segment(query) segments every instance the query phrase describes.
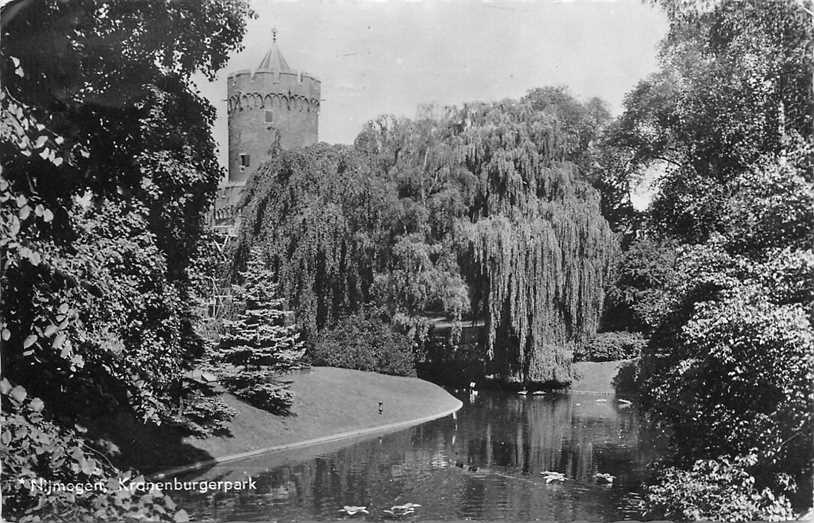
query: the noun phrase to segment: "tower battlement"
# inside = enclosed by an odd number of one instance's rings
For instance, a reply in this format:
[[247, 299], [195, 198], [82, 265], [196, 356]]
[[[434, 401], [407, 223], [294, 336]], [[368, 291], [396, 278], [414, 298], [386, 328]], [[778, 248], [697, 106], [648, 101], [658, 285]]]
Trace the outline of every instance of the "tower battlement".
[[276, 103], [281, 104], [293, 105], [297, 110], [318, 111], [321, 92], [321, 81], [307, 73], [295, 72], [281, 72], [259, 71], [255, 72], [244, 70], [230, 74], [227, 79], [227, 109], [230, 116], [236, 111], [263, 109]]

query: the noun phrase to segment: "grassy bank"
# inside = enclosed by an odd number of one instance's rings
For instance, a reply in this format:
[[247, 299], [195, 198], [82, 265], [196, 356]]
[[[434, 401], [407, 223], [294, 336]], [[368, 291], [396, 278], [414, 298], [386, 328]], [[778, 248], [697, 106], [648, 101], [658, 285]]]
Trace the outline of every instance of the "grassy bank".
[[578, 374], [579, 378], [571, 385], [570, 390], [576, 392], [589, 392], [607, 394], [614, 394], [613, 379], [618, 373], [621, 366], [632, 360], [616, 360], [618, 361], [598, 362], [579, 362], [574, 364], [574, 368]]
[[[228, 394], [224, 399], [237, 413], [230, 425], [231, 436], [202, 439], [185, 438], [184, 443], [216, 458], [364, 430], [425, 418], [454, 410], [460, 407], [460, 402], [440, 387], [417, 378], [397, 377], [367, 372], [325, 367], [316, 367], [289, 375], [295, 397], [290, 416], [276, 416], [255, 408]], [[378, 411], [382, 401], [382, 412]]]
[[[276, 416], [251, 406], [228, 394], [222, 400], [237, 412], [229, 425], [230, 435], [202, 439], [185, 436], [172, 427], [146, 424], [128, 414], [108, 416], [89, 422], [94, 435], [114, 443], [116, 459], [150, 475], [238, 454], [340, 435], [344, 437], [367, 437], [373, 432], [396, 430], [401, 427], [387, 427], [394, 424], [410, 425], [412, 421], [436, 417], [460, 408], [460, 402], [440, 387], [421, 379], [390, 376], [375, 373], [324, 367], [316, 367], [288, 375], [295, 397], [290, 416]], [[378, 401], [384, 405], [379, 415]]]

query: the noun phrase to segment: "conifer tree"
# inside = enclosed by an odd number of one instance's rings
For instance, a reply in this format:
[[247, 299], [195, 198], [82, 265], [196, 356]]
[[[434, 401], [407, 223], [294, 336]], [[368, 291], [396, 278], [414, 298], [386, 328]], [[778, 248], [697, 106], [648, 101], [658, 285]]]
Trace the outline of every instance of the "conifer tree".
[[294, 368], [304, 353], [304, 344], [299, 339], [299, 332], [293, 321], [293, 312], [285, 310], [285, 300], [279, 296], [272, 272], [266, 266], [258, 249], [252, 249], [246, 271], [241, 273], [243, 282], [242, 290], [245, 302], [245, 310], [237, 320], [225, 322], [226, 331], [221, 340], [217, 358], [221, 367], [222, 381], [231, 392], [255, 406], [276, 413], [285, 413], [292, 404], [293, 396], [286, 382], [278, 380], [280, 375]]

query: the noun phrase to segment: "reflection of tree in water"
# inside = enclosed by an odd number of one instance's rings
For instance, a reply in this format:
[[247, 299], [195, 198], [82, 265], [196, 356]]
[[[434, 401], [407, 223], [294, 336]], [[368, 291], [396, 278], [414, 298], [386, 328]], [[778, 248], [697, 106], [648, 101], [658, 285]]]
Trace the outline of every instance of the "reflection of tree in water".
[[[638, 418], [631, 408], [620, 412], [612, 402], [598, 403], [592, 396], [579, 399], [570, 396], [522, 398], [507, 395], [483, 394], [459, 413], [457, 421], [448, 418], [385, 437], [364, 442], [297, 464], [272, 467], [271, 472], [257, 473], [258, 491], [243, 495], [243, 501], [225, 500], [217, 502], [220, 517], [233, 510], [231, 517], [265, 516], [277, 519], [339, 516], [337, 509], [345, 504], [373, 507], [373, 514], [392, 505], [413, 502], [421, 504], [420, 514], [431, 518], [596, 519], [622, 515], [614, 509], [627, 489], [637, 487], [645, 457], [638, 448]], [[539, 473], [546, 470], [561, 471], [569, 478], [564, 484], [547, 484]], [[613, 488], [595, 484], [595, 472], [610, 472], [618, 478]], [[215, 507], [197, 513], [215, 511]]]

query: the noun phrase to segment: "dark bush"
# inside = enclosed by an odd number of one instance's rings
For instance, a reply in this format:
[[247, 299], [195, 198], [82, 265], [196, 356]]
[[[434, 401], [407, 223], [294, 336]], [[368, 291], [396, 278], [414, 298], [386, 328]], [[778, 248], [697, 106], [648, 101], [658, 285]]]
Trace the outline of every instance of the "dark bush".
[[254, 369], [242, 369], [237, 372], [222, 375], [221, 380], [227, 389], [236, 396], [253, 406], [276, 415], [289, 415], [294, 399], [294, 394], [289, 388], [290, 382], [278, 380], [268, 369], [260, 367]]
[[168, 420], [189, 435], [200, 438], [205, 438], [213, 435], [217, 436], [230, 434], [229, 423], [237, 413], [217, 396], [207, 396], [199, 393], [185, 397], [183, 406], [177, 414]]
[[617, 395], [637, 395], [639, 386], [639, 359], [626, 362], [621, 364], [616, 375], [612, 380], [612, 384]]
[[373, 312], [364, 312], [344, 318], [332, 328], [324, 330], [317, 335], [312, 345], [310, 354], [314, 365], [320, 365], [370, 371], [402, 376], [415, 376], [415, 360], [410, 340], [407, 336], [393, 329], [391, 325], [385, 322], [380, 314]]
[[646, 346], [646, 341], [642, 334], [637, 332], [617, 331], [619, 332], [607, 332], [599, 333], [591, 340], [583, 346], [578, 348], [575, 352], [574, 357], [574, 361], [592, 361], [597, 362], [610, 361], [634, 358], [639, 356], [641, 350]]

